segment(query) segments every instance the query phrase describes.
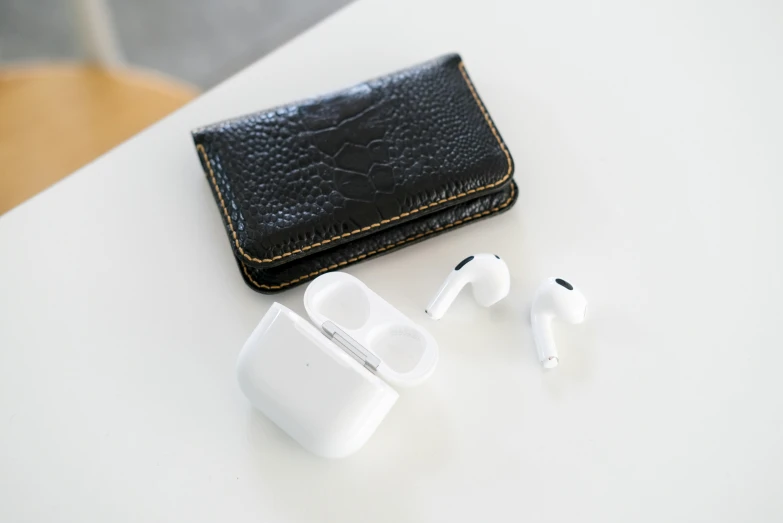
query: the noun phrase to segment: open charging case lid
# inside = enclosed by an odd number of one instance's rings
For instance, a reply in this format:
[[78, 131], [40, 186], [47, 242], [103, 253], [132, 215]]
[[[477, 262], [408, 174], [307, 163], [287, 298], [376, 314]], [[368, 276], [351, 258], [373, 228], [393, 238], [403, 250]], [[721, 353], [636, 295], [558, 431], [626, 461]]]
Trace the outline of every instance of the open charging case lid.
[[357, 278], [343, 272], [333, 272], [322, 275], [309, 284], [304, 295], [304, 306], [313, 324], [318, 328], [340, 348], [369, 370], [390, 384], [403, 387], [415, 386], [427, 379], [435, 369], [439, 355], [437, 343], [429, 333], [375, 293]]

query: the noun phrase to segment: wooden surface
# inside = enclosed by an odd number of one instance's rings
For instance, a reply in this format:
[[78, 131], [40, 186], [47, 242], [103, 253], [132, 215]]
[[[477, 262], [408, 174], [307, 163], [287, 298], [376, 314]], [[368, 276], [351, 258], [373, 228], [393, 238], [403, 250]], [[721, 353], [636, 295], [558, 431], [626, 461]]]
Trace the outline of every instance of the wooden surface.
[[156, 75], [129, 70], [110, 71], [86, 65], [56, 65], [21, 68], [0, 71], [0, 204], [0, 214], [24, 201], [186, 103], [198, 94], [195, 89]]

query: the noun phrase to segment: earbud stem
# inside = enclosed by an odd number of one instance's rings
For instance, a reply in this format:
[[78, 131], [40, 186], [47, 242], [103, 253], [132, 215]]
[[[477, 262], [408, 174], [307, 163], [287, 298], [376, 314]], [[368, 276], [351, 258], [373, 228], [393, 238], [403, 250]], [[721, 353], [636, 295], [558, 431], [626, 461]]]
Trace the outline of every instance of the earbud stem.
[[442, 318], [462, 289], [467, 284], [467, 280], [463, 279], [460, 281], [453, 281], [456, 272], [453, 272], [444, 282], [436, 294], [425, 309], [425, 312], [432, 318], [437, 320]]
[[534, 340], [540, 362], [546, 368], [553, 368], [557, 366], [559, 362], [558, 355], [551, 328], [552, 320], [552, 315], [538, 314], [531, 312], [531, 321]]

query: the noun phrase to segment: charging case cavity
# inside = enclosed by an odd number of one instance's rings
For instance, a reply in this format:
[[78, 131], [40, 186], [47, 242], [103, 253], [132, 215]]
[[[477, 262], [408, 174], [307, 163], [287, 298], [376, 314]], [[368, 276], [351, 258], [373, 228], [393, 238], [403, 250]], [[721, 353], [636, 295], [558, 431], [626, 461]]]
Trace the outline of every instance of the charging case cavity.
[[429, 333], [375, 293], [359, 280], [345, 273], [327, 273], [315, 279], [305, 290], [304, 304], [312, 324], [279, 303], [274, 303], [246, 342], [239, 356], [237, 370], [240, 388], [252, 404], [305, 448], [316, 455], [332, 458], [345, 457], [359, 450], [371, 436], [398, 399], [398, 393], [393, 387], [412, 387], [426, 380], [434, 370], [438, 360], [438, 346]]

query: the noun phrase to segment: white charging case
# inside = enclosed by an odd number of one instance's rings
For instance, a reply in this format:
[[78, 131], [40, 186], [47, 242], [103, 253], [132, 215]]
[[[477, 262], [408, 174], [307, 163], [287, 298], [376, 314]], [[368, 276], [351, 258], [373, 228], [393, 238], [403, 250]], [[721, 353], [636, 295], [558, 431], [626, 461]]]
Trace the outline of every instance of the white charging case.
[[304, 304], [312, 324], [281, 304], [274, 302], [246, 342], [238, 358], [237, 371], [240, 388], [250, 402], [306, 449], [317, 455], [330, 458], [345, 457], [359, 450], [368, 440], [397, 400], [399, 395], [392, 386], [408, 387], [420, 384], [433, 372], [438, 360], [438, 348], [433, 336], [352, 276], [340, 272], [324, 274], [309, 284], [304, 295]]

